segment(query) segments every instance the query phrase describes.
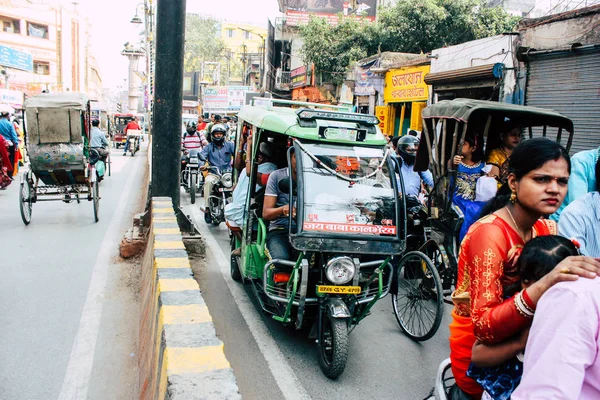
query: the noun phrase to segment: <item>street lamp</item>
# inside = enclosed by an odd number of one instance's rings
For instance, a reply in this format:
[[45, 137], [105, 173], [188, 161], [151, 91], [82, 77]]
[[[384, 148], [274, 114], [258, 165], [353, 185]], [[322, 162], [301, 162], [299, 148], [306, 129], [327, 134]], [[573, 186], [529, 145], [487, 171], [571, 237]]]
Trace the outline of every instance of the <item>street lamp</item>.
[[153, 0], [145, 0], [144, 2], [136, 5], [135, 15], [130, 22], [137, 25], [141, 24], [142, 20], [138, 14], [138, 9], [141, 5], [143, 7], [144, 23], [144, 32], [146, 61], [146, 82], [145, 86], [146, 98], [144, 104], [146, 112], [145, 113], [145, 125], [147, 125], [148, 133], [150, 136], [152, 123], [151, 123], [153, 99], [153, 74], [154, 70], [153, 59], [153, 29], [154, 9], [152, 3]]

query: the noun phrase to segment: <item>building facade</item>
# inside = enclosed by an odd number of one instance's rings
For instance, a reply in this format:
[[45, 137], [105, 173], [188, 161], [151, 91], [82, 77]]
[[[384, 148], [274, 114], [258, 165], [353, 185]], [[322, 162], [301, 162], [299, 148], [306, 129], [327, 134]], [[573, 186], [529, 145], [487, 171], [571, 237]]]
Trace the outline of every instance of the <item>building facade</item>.
[[229, 80], [228, 84], [239, 84], [251, 86], [260, 86], [261, 78], [261, 70], [264, 75], [265, 65], [264, 61], [266, 43], [268, 33], [267, 29], [254, 25], [244, 23], [228, 22], [221, 22], [221, 37], [225, 44], [228, 54], [226, 58], [229, 65]]
[[0, 87], [20, 91], [28, 95], [34, 95], [46, 90], [52, 92], [71, 91], [87, 93], [92, 98], [101, 100], [102, 90], [101, 75], [95, 59], [91, 53], [89, 26], [87, 18], [78, 14], [76, 9], [14, 0], [0, 4], [0, 45], [15, 51], [18, 57], [31, 57], [30, 67], [25, 66], [17, 68], [6, 62], [2, 63], [5, 79], [0, 82]]

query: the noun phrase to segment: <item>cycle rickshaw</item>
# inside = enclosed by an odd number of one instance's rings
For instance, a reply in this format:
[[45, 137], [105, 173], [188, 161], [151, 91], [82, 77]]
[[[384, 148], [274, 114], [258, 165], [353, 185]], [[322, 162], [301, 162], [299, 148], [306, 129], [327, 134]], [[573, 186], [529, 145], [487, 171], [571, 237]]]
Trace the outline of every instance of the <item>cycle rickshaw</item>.
[[75, 201], [79, 204], [82, 199], [92, 202], [95, 223], [99, 220], [99, 208], [100, 200], [98, 176], [96, 170], [96, 165], [100, 158], [98, 152], [90, 147], [90, 102], [84, 94], [76, 93], [60, 93], [56, 94], [43, 94], [27, 99], [24, 112], [25, 139], [29, 157], [27, 170], [21, 177], [19, 197], [19, 203], [22, 219], [26, 226], [31, 222], [33, 204], [44, 201], [61, 201], [68, 203]]
[[[402, 179], [396, 179], [395, 166], [375, 116], [351, 113], [345, 107], [270, 99], [253, 99], [253, 105], [242, 107], [238, 115], [238, 149], [242, 135], [252, 132], [252, 149], [247, 149], [248, 157], [252, 157], [243, 225], [239, 240], [232, 235], [232, 250], [241, 247], [239, 256], [231, 255], [231, 275], [234, 280], [248, 282], [262, 309], [276, 320], [294, 330], [310, 330], [309, 337], [317, 340], [320, 368], [327, 377], [336, 378], [344, 371], [348, 356], [350, 331], [369, 314], [374, 304], [388, 294], [393, 284], [395, 266], [400, 271], [398, 281], [416, 273], [422, 278], [428, 275], [440, 293], [441, 284], [432, 263], [422, 252], [406, 252], [407, 214]], [[293, 248], [291, 259], [272, 259], [267, 248], [267, 241], [274, 228], [263, 217], [264, 191], [256, 189], [258, 165], [257, 148], [268, 140], [275, 148], [275, 164], [290, 178], [280, 180], [279, 193], [287, 194], [292, 210], [283, 233]]]
[[[437, 292], [429, 289], [424, 284], [403, 287], [399, 286], [403, 290], [397, 295], [412, 305], [405, 308], [412, 311], [410, 317], [422, 323], [413, 325], [416, 330], [407, 332], [414, 340], [425, 340], [433, 336], [439, 327], [435, 322], [442, 319], [431, 313], [443, 313], [443, 301], [451, 304], [450, 296], [456, 283], [459, 245], [458, 238], [463, 219], [462, 212], [453, 203], [457, 170], [450, 168], [449, 161], [459, 154], [467, 135], [475, 135], [477, 143], [483, 143], [486, 152], [499, 146], [501, 142], [500, 136], [504, 121], [509, 120], [517, 124], [526, 138], [540, 136], [555, 140], [569, 150], [573, 139], [573, 124], [570, 119], [551, 110], [539, 108], [488, 101], [467, 99], [443, 100], [422, 110], [423, 129], [414, 167], [416, 171], [431, 170], [434, 178], [434, 186], [429, 194], [425, 209], [421, 211], [422, 225], [419, 250], [426, 254], [433, 262], [441, 280], [444, 297], [441, 302]], [[403, 317], [402, 312], [394, 306], [399, 323]]]

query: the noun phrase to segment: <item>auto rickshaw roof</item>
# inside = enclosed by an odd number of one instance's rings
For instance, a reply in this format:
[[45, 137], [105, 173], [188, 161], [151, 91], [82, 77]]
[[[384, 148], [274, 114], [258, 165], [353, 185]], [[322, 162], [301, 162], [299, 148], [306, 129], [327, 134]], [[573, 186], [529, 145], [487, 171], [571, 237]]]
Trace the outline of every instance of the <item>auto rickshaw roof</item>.
[[31, 107], [36, 108], [69, 108], [83, 110], [87, 110], [88, 98], [84, 93], [77, 93], [70, 92], [66, 93], [47, 93], [34, 96], [27, 99], [25, 103], [25, 108]]
[[[339, 143], [343, 141], [337, 140], [327, 140], [319, 136], [319, 126], [327, 125], [336, 126], [336, 121], [325, 118], [319, 119], [318, 126], [302, 126], [298, 114], [300, 110], [313, 110], [327, 112], [332, 114], [339, 113], [349, 117], [345, 123], [351, 123], [352, 116], [356, 116], [357, 119], [366, 117], [367, 115], [347, 112], [348, 108], [344, 106], [338, 106], [310, 103], [275, 100], [268, 99], [268, 102], [262, 102], [257, 105], [247, 105], [242, 107], [238, 114], [239, 119], [258, 127], [272, 132], [282, 134], [301, 139], [314, 140], [319, 140], [324, 142]], [[385, 145], [387, 142], [378, 128], [375, 128], [375, 134], [371, 133], [366, 135], [365, 139], [359, 143], [365, 145]], [[303, 108], [280, 107], [273, 105], [279, 103], [290, 105], [296, 105]]]
[[502, 116], [524, 127], [531, 126], [542, 126], [544, 125], [561, 128], [573, 133], [573, 122], [568, 118], [550, 109], [510, 104], [490, 101], [459, 98], [452, 100], [444, 100], [425, 108], [422, 112], [422, 117], [425, 119], [437, 118], [444, 119], [453, 119], [466, 122], [475, 117]]

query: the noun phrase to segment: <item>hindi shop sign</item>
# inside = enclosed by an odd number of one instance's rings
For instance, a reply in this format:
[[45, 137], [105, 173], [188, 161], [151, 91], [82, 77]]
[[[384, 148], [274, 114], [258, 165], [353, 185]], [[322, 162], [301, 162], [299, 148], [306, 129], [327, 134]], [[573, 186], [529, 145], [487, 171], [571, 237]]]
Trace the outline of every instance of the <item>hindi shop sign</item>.
[[430, 72], [430, 65], [425, 66], [409, 67], [398, 69], [393, 69], [387, 72], [385, 80], [384, 97], [384, 101], [387, 103], [409, 102], [416, 101], [426, 101], [429, 97], [428, 85], [426, 84], [424, 79], [426, 74]]
[[209, 86], [203, 88], [202, 103], [203, 107], [206, 112], [223, 113], [237, 112], [244, 105], [246, 94], [250, 89], [248, 86]]
[[298, 88], [303, 87], [307, 85], [307, 67], [305, 66], [301, 66], [290, 71], [291, 87], [294, 88]]
[[7, 67], [21, 70], [31, 72], [33, 71], [33, 57], [31, 54], [11, 48], [6, 46], [0, 45], [0, 65]]

